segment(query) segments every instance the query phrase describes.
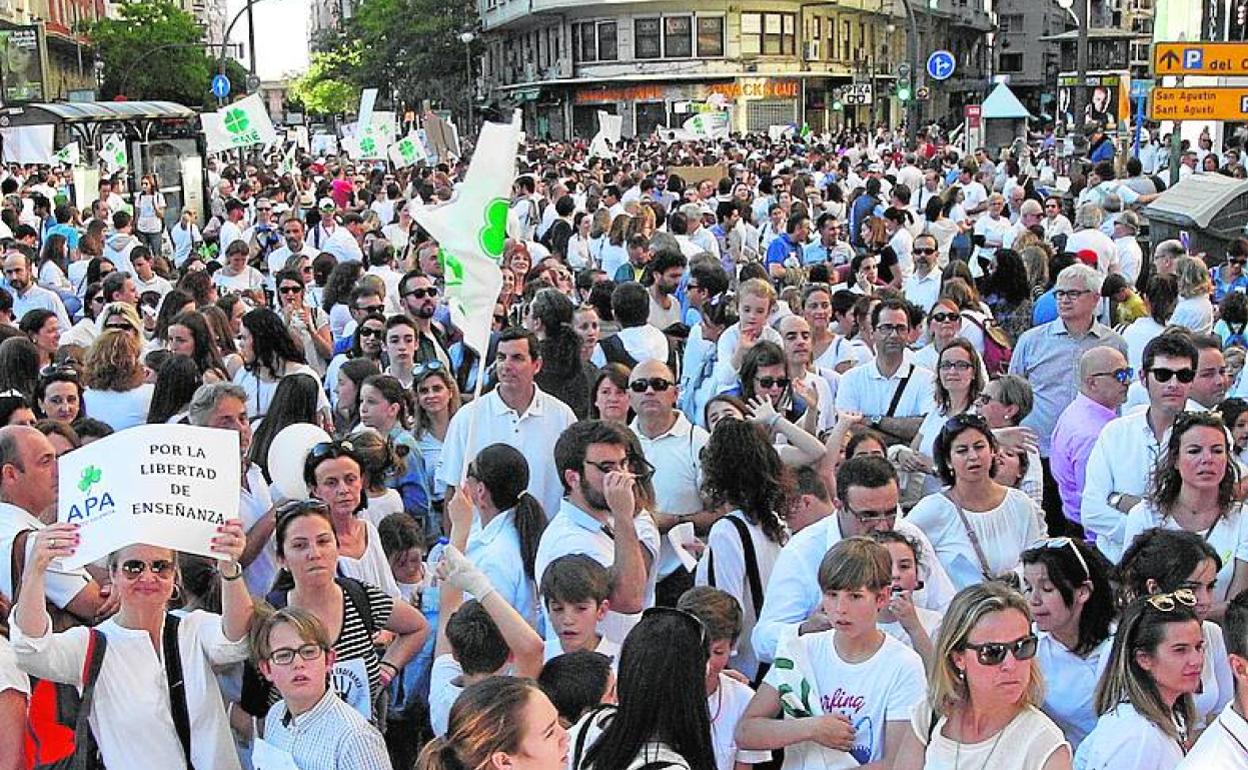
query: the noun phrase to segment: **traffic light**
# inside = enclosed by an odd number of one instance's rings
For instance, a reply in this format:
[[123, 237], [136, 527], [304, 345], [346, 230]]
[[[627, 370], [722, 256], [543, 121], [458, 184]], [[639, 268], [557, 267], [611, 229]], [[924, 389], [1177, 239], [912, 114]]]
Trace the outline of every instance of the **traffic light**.
[[899, 101], [903, 102], [907, 102], [913, 97], [913, 90], [910, 75], [902, 77], [898, 77], [896, 88], [896, 95]]

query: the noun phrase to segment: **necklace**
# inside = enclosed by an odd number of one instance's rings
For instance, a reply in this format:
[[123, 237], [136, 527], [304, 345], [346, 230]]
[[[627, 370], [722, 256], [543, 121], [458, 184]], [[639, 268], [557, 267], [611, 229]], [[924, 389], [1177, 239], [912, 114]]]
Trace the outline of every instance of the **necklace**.
[[[1008, 724], [1008, 723], [999, 730], [981, 767], [981, 770], [985, 770], [988, 766], [991, 759], [1001, 739]], [[960, 748], [963, 741], [960, 740], [955, 743], [955, 757], [954, 770], [958, 770], [960, 758]]]
[[713, 715], [711, 715], [710, 721], [713, 725], [718, 719], [722, 710], [722, 706], [724, 685], [721, 680], [716, 692], [716, 707]]

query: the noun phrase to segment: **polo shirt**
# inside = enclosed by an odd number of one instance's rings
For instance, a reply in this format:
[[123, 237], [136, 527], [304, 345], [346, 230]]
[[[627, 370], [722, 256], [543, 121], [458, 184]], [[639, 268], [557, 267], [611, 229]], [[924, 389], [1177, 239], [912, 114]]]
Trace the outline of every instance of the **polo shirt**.
[[[709, 439], [708, 431], [692, 424], [683, 413], [675, 410], [676, 420], [667, 431], [654, 438], [649, 438], [642, 433], [638, 419], [629, 426], [639, 439], [646, 459], [656, 469], [652, 481], [656, 495], [656, 507], [660, 513], [677, 516], [685, 516], [699, 513], [704, 508], [700, 492], [702, 478], [700, 456]], [[673, 548], [665, 538], [662, 544], [659, 569], [660, 579], [670, 574], [680, 565]]]
[[[512, 446], [523, 454], [529, 466], [530, 478], [527, 490], [541, 502], [548, 515], [559, 507], [564, 492], [553, 459], [553, 448], [561, 433], [576, 420], [572, 410], [565, 404], [534, 385], [534, 395], [525, 411], [520, 414], [505, 404], [496, 389], [463, 407], [455, 414], [449, 425], [436, 478], [446, 486], [458, 486], [462, 483], [464, 470], [482, 449], [494, 443], [504, 443]], [[474, 414], [477, 423], [471, 431], [472, 445], [467, 445]]]
[[474, 518], [464, 553], [489, 579], [492, 586], [530, 625], [536, 628], [538, 615], [537, 610], [536, 587], [525, 573], [521, 545], [513, 508], [499, 513], [486, 525], [482, 527], [479, 516]]
[[903, 294], [906, 300], [923, 309], [925, 313], [931, 310], [939, 297], [942, 284], [942, 275], [940, 271], [933, 268], [924, 276], [920, 276], [917, 272], [913, 272], [906, 278], [903, 289]]
[[781, 234], [771, 241], [766, 250], [765, 264], [769, 266], [773, 264], [783, 265], [789, 256], [796, 256], [800, 264], [803, 254], [803, 245], [792, 240], [792, 236], [788, 234]]
[[[23, 294], [13, 291], [13, 317], [16, 323], [29, 311], [35, 309], [45, 309], [55, 313], [61, 329], [68, 329], [72, 325], [62, 300], [56, 293], [39, 285], [32, 283]], [[36, 280], [33, 275], [30, 280]]]
[[1224, 708], [1213, 724], [1206, 729], [1188, 754], [1177, 766], [1176, 770], [1248, 770], [1248, 723], [1231, 707]]
[[877, 359], [851, 369], [842, 375], [836, 398], [837, 411], [855, 411], [868, 416], [881, 416], [887, 413], [896, 391], [907, 377], [901, 396], [892, 417], [920, 417], [935, 408], [934, 395], [934, 375], [931, 371], [905, 360], [892, 376], [886, 377], [881, 373]]

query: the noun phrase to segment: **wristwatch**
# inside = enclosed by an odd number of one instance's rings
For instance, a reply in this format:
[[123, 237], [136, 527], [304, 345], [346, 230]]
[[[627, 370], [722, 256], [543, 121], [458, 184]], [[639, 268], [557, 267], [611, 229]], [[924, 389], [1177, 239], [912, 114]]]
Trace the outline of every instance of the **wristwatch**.
[[1125, 494], [1116, 492], [1109, 495], [1107, 501], [1111, 507], [1117, 510], [1120, 502]]

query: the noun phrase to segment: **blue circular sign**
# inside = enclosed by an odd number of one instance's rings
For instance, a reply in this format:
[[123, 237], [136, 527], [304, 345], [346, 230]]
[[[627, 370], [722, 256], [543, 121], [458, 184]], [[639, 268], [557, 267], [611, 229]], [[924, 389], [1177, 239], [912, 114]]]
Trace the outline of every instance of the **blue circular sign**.
[[946, 50], [937, 50], [930, 54], [926, 63], [926, 70], [929, 77], [935, 80], [942, 81], [952, 76], [956, 67], [956, 60], [952, 53]]
[[230, 93], [231, 87], [230, 79], [223, 74], [216, 74], [211, 81], [211, 91], [213, 95], [220, 99], [224, 99]]

